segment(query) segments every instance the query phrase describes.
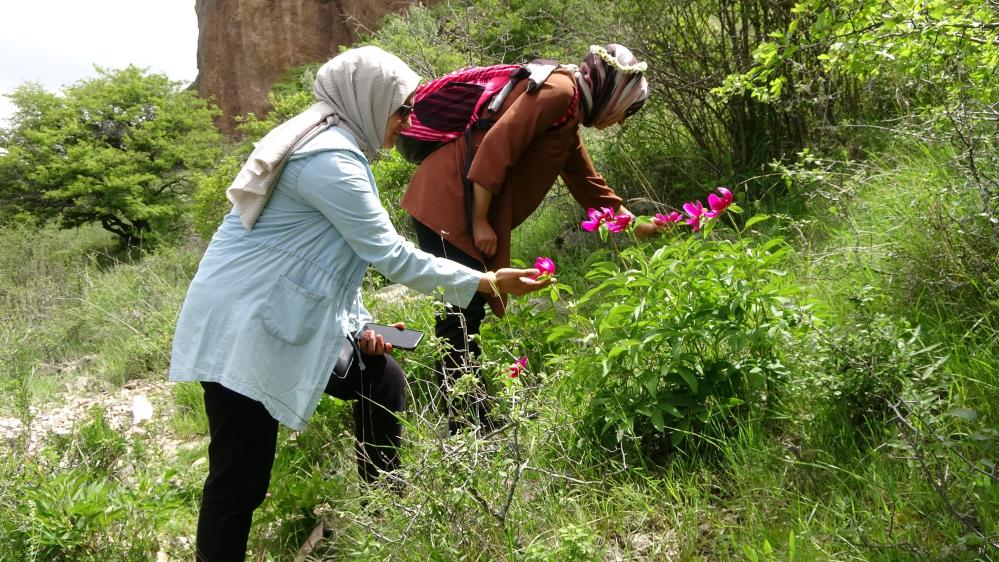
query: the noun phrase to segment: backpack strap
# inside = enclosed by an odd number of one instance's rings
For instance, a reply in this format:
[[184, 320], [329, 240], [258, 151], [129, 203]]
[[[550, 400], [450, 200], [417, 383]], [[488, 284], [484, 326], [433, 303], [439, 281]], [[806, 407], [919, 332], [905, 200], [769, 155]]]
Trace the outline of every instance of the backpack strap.
[[[498, 112], [506, 98], [513, 89], [514, 85], [522, 79], [531, 75], [531, 72], [525, 64], [510, 74], [510, 79], [499, 92], [496, 93], [488, 106], [488, 110], [494, 113]], [[531, 91], [530, 84], [528, 84], [528, 91]]]

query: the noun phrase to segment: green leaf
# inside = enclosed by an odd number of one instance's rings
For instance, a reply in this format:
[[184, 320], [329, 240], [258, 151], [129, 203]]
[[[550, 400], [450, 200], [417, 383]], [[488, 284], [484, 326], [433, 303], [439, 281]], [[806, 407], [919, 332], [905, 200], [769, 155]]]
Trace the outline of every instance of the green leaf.
[[660, 402], [659, 408], [669, 414], [675, 418], [680, 419], [684, 419], [686, 416], [676, 407], [668, 403]]
[[636, 340], [632, 339], [626, 339], [621, 342], [613, 347], [611, 351], [607, 354], [608, 359], [613, 359], [640, 343]]
[[665, 427], [665, 422], [661, 411], [657, 411], [652, 414], [651, 420], [653, 425], [657, 431], [663, 431]]
[[680, 367], [677, 371], [677, 374], [681, 377], [695, 395], [698, 393], [698, 388], [699, 388], [697, 379], [693, 372], [688, 369], [684, 367]]
[[954, 408], [948, 411], [948, 415], [959, 418], [964, 419], [968, 421], [973, 421], [977, 419], [977, 413], [974, 409], [964, 408]]
[[759, 214], [751, 217], [746, 221], [744, 228], [748, 228], [754, 225], [767, 220], [771, 217], [768, 215], [763, 214]]
[[581, 338], [582, 336], [575, 328], [565, 325], [561, 325], [555, 327], [550, 330], [546, 339], [546, 343], [551, 343], [568, 340]]
[[645, 381], [645, 386], [652, 398], [655, 398], [657, 393], [659, 380], [657, 376], [648, 376]]

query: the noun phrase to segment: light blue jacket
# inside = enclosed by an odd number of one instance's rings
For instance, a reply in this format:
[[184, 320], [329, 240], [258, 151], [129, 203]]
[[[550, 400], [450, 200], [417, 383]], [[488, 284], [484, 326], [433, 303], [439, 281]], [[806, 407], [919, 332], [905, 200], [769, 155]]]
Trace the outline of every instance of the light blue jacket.
[[176, 326], [170, 369], [170, 381], [213, 381], [262, 403], [276, 420], [293, 429], [302, 429], [318, 405], [345, 336], [369, 318], [360, 298], [360, 285], [369, 263], [391, 280], [429, 294], [441, 288], [444, 300], [465, 308], [476, 291], [482, 273], [417, 250], [397, 233], [380, 202], [369, 165], [350, 133], [336, 127], [326, 130], [292, 156], [252, 231], [245, 231], [235, 210], [228, 214], [211, 241], [190, 286]]

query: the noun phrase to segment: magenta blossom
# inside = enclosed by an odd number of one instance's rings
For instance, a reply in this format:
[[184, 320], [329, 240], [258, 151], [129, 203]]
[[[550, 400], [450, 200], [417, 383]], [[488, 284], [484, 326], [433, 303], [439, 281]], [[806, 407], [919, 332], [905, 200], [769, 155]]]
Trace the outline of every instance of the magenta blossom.
[[617, 215], [608, 221], [608, 230], [611, 232], [617, 233], [626, 229], [630, 224], [633, 218], [630, 214], [620, 214], [622, 215]]
[[581, 222], [581, 227], [585, 230], [592, 232], [597, 230], [603, 223], [614, 218], [614, 214], [612, 209], [603, 206], [601, 209], [590, 208], [587, 210], [588, 220]]
[[518, 359], [509, 367], [510, 373], [510, 378], [517, 378], [527, 366], [528, 360], [527, 356], [523, 356]]
[[733, 202], [733, 195], [730, 190], [724, 187], [718, 187], [716, 191], [719, 195], [713, 193], [708, 196], [708, 203], [712, 213], [708, 216], [712, 218], [727, 209]]
[[547, 257], [537, 257], [533, 267], [541, 272], [534, 279], [544, 278], [554, 275], [556, 270], [554, 261]]
[[661, 213], [656, 213], [652, 221], [658, 226], [664, 226], [667, 224], [675, 224], [680, 222], [684, 219], [684, 215], [676, 211], [673, 211], [665, 215]]
[[698, 201], [693, 202], [688, 202], [683, 204], [683, 208], [688, 217], [685, 223], [691, 226], [693, 231], [700, 231], [701, 225], [702, 217], [711, 218], [706, 216], [702, 202]]

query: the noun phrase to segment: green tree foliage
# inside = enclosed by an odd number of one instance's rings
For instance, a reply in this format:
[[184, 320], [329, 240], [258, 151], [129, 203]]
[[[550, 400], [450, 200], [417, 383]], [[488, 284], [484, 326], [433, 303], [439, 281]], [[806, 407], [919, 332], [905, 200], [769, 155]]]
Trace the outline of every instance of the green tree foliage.
[[10, 97], [17, 109], [9, 129], [0, 131], [0, 144], [10, 153], [0, 158], [0, 199], [3, 203], [2, 219], [18, 215], [37, 221], [56, 220], [66, 228], [97, 222], [128, 245], [149, 244], [178, 221], [192, 185], [191, 174], [215, 165], [223, 141], [211, 121], [218, 111], [162, 74], [151, 74], [133, 65], [121, 70], [97, 69], [99, 77], [81, 81], [65, 89], [62, 95], [48, 92], [35, 84], [23, 84]]
[[[999, 204], [996, 151], [994, 146], [999, 118], [999, 82], [995, 77], [999, 62], [999, 13], [993, 0], [918, 0], [884, 1], [852, 0], [832, 2], [825, 0], [802, 0], [794, 4], [785, 28], [774, 32], [752, 50], [752, 66], [728, 76], [723, 87], [715, 90], [733, 99], [747, 94], [762, 102], [781, 102], [790, 88], [813, 95], [820, 91], [826, 99], [857, 97], [848, 87], [860, 83], [870, 94], [865, 102], [874, 120], [888, 121], [896, 117], [917, 116], [916, 125], [907, 132], [935, 137], [942, 132], [965, 153], [964, 164], [970, 169], [973, 185], [982, 199], [982, 211], [994, 220]], [[817, 69], [806, 76], [799, 76], [798, 68]], [[849, 77], [832, 84], [828, 77]]]
[[622, 6], [634, 30], [635, 48], [649, 63], [649, 79], [653, 93], [651, 104], [663, 107], [666, 111], [642, 111], [651, 117], [649, 124], [672, 150], [663, 152], [686, 154], [689, 161], [676, 164], [673, 174], [682, 177], [692, 174], [724, 182], [755, 176], [765, 163], [795, 152], [805, 141], [813, 109], [810, 105], [795, 103], [789, 98], [778, 104], [768, 105], [747, 95], [722, 97], [712, 94], [712, 89], [722, 84], [726, 76], [749, 68], [752, 64], [751, 54], [756, 46], [769, 39], [771, 33], [783, 30], [791, 18], [790, 3], [782, 0], [707, 0], [692, 2], [678, 2], [674, 0], [629, 1]]
[[[555, 59], [563, 63], [576, 63], [581, 59], [589, 45], [613, 42], [626, 43], [623, 29], [616, 18], [616, 11], [608, 6], [576, 0], [461, 0], [454, 2], [443, 2], [430, 7], [414, 5], [405, 13], [386, 17], [378, 29], [366, 41], [380, 46], [398, 55], [423, 77], [429, 79], [463, 67], [525, 62], [538, 57]], [[565, 14], [572, 14], [571, 20], [566, 20]]]

